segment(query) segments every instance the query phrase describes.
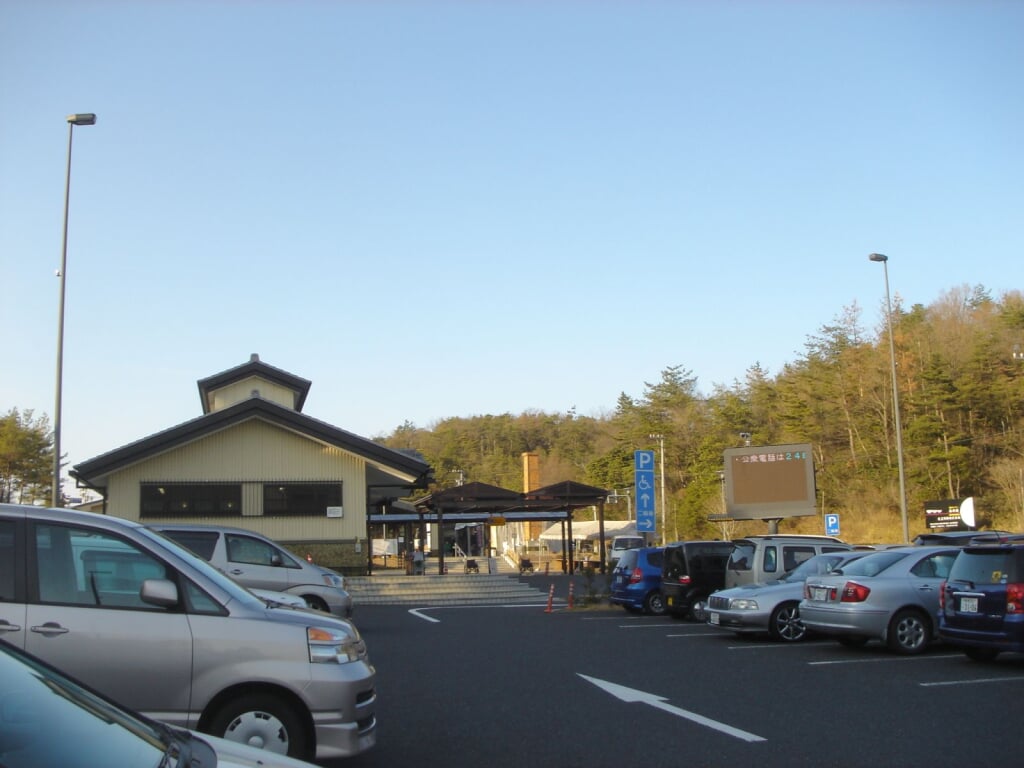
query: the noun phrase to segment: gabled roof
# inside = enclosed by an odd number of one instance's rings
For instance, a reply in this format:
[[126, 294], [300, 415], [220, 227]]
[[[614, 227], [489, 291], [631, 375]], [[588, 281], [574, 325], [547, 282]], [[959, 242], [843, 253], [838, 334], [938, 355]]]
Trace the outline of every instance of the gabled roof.
[[525, 494], [527, 501], [534, 505], [541, 505], [569, 507], [579, 507], [595, 505], [604, 501], [611, 492], [607, 490], [573, 481], [564, 481], [536, 489]]
[[311, 384], [309, 380], [298, 377], [288, 372], [262, 362], [257, 354], [252, 354], [248, 362], [197, 381], [204, 414], [213, 410], [212, 394], [223, 387], [250, 377], [259, 377], [292, 390], [294, 394], [294, 410], [301, 412]]
[[105, 488], [110, 474], [130, 465], [203, 438], [213, 433], [252, 419], [258, 419], [306, 437], [362, 457], [373, 467], [387, 476], [404, 478], [402, 482], [391, 484], [424, 489], [431, 480], [432, 469], [425, 461], [408, 453], [394, 450], [265, 399], [253, 397], [217, 411], [211, 412], [76, 465], [69, 473], [89, 487]]

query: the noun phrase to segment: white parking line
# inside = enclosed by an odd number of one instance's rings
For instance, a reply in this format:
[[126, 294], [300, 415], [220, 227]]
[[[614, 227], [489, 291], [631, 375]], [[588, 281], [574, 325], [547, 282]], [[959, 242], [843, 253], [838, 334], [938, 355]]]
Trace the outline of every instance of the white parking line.
[[872, 658], [848, 659], [808, 662], [808, 666], [819, 666], [848, 664], [871, 663], [896, 662], [903, 661], [922, 661], [936, 659], [962, 658], [962, 654], [949, 654], [947, 655], [907, 656], [896, 656]]
[[794, 642], [784, 643], [754, 644], [749, 643], [744, 645], [728, 646], [728, 650], [744, 650], [753, 649], [762, 650], [766, 649], [801, 648], [805, 648], [815, 646], [832, 645], [827, 641], [812, 641], [810, 642]]
[[928, 683], [918, 683], [922, 687], [934, 687], [962, 685], [1009, 682], [1024, 681], [1024, 676], [1010, 676], [1012, 677], [990, 678], [965, 680], [936, 682]]

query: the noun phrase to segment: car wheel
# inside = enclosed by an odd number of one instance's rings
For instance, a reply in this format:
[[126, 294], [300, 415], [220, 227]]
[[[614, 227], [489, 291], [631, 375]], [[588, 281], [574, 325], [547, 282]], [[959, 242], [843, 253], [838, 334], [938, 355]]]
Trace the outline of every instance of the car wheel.
[[310, 760], [313, 756], [301, 720], [283, 700], [266, 694], [242, 695], [230, 701], [211, 718], [208, 732], [213, 736], [301, 759]]
[[930, 624], [920, 612], [910, 609], [899, 611], [890, 622], [887, 635], [888, 645], [891, 650], [906, 655], [910, 655], [920, 653], [926, 648], [931, 632]]
[[688, 617], [691, 621], [700, 622], [705, 622], [707, 617], [707, 602], [706, 598], [697, 598], [691, 605], [689, 610]]
[[867, 637], [855, 636], [839, 636], [837, 639], [840, 644], [846, 647], [863, 647], [868, 641]]
[[798, 602], [787, 602], [779, 605], [772, 613], [769, 625], [769, 633], [774, 640], [789, 642], [796, 642], [802, 640], [806, 634], [806, 629], [799, 615]]
[[972, 647], [963, 648], [965, 655], [972, 660], [982, 662], [990, 662], [996, 659], [1000, 652], [999, 650], [990, 648]]
[[664, 600], [662, 596], [659, 592], [652, 592], [646, 598], [644, 606], [646, 612], [658, 616], [663, 615], [666, 611]]
[[315, 595], [304, 595], [303, 598], [309, 608], [323, 612], [329, 613], [328, 607], [325, 601], [321, 598]]

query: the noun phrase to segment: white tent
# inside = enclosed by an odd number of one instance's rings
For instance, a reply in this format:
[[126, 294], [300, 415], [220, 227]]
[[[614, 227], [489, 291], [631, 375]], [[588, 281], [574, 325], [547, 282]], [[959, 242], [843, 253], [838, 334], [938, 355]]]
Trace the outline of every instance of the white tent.
[[[599, 521], [573, 521], [572, 528], [572, 538], [577, 541], [598, 541], [600, 537]], [[638, 535], [634, 521], [604, 521], [605, 540], [610, 540], [616, 536], [629, 535]], [[556, 553], [561, 551], [562, 529], [563, 523], [559, 522], [552, 525], [539, 535], [540, 540], [547, 543], [549, 550]]]

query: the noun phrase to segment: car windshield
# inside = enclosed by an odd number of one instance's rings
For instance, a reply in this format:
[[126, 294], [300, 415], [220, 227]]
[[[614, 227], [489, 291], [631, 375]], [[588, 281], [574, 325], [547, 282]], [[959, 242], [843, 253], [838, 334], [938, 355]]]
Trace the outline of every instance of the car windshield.
[[233, 597], [243, 603], [261, 599], [187, 548], [160, 532], [140, 526], [137, 530], [163, 548], [182, 558]]
[[105, 765], [159, 765], [165, 754], [173, 752], [174, 757], [188, 746], [175, 737], [170, 729], [138, 718], [128, 711], [122, 710], [49, 668], [0, 645], [0, 679], [4, 680], [0, 697], [0, 759], [7, 768], [44, 765], [71, 768]]
[[804, 581], [808, 577], [814, 575], [831, 573], [836, 563], [841, 561], [842, 557], [835, 555], [820, 555], [804, 561], [797, 566], [792, 570], [780, 577], [781, 581]]
[[755, 548], [754, 544], [750, 543], [737, 543], [734, 546], [729, 559], [728, 568], [734, 570], [750, 570], [753, 561]]
[[967, 582], [973, 588], [989, 584], [1005, 583], [1014, 578], [1013, 572], [1013, 553], [1003, 550], [984, 550], [980, 551], [962, 550], [955, 560], [949, 575], [949, 581]]
[[838, 569], [839, 573], [849, 576], [876, 576], [909, 555], [905, 552], [896, 552], [888, 551], [865, 556], [845, 565]]

